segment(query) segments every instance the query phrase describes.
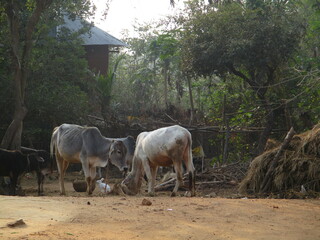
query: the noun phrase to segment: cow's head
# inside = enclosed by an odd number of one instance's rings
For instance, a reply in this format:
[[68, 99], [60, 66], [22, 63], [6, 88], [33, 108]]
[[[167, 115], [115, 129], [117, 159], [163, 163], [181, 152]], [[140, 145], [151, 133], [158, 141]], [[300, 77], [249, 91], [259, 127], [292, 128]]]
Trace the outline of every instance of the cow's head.
[[144, 170], [143, 168], [141, 159], [137, 157], [134, 157], [133, 160], [133, 164], [132, 169], [131, 171], [121, 183], [121, 187], [124, 193], [131, 195], [134, 195], [138, 193], [141, 187], [143, 179], [144, 174]]
[[130, 195], [136, 195], [139, 191], [141, 187], [142, 183], [142, 177], [136, 175], [132, 172], [131, 171], [121, 183], [121, 187], [124, 193]]
[[114, 165], [118, 167], [120, 171], [127, 172], [128, 168], [125, 157], [126, 157], [127, 150], [123, 142], [121, 141], [113, 140], [115, 141], [112, 141], [109, 152], [109, 161]]

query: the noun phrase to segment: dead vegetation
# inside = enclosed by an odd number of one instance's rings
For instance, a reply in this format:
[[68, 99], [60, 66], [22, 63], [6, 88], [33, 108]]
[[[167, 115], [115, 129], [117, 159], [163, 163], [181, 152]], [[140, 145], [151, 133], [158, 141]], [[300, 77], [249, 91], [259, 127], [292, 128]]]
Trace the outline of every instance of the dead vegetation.
[[[287, 146], [283, 147], [284, 143], [278, 147], [274, 147], [257, 157], [252, 161], [247, 174], [241, 183], [239, 189], [240, 193], [245, 194], [256, 194], [275, 193], [282, 197], [286, 197], [294, 195], [295, 192], [298, 197], [318, 195], [317, 194], [320, 190], [320, 123], [311, 130], [297, 135], [293, 135], [292, 139], [288, 141]], [[270, 184], [264, 184], [268, 171], [271, 172], [270, 177]], [[270, 168], [274, 168], [273, 171], [269, 171]], [[280, 156], [274, 161], [277, 155]]]
[[[220, 196], [223, 197], [240, 197], [237, 193], [237, 188], [240, 181], [244, 178], [247, 167], [247, 164], [239, 162], [235, 163], [230, 164], [212, 168], [209, 168], [202, 172], [198, 172], [196, 175], [196, 188], [197, 196], [212, 197]], [[164, 176], [160, 182], [155, 188], [156, 191], [171, 191], [175, 185], [175, 174], [170, 172]], [[188, 191], [188, 174], [184, 174], [183, 178], [184, 180], [185, 186], [180, 187], [181, 190]]]

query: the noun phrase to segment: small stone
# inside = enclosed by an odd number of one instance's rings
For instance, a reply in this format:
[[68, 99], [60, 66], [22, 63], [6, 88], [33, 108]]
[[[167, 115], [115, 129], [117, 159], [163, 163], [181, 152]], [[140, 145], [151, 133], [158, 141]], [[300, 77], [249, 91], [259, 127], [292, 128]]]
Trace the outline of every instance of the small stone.
[[143, 199], [142, 201], [142, 205], [147, 206], [153, 205], [152, 204], [152, 202], [151, 201], [147, 199]]
[[191, 192], [190, 191], [186, 191], [184, 194], [185, 197], [191, 197]]
[[15, 228], [13, 227], [23, 226], [27, 224], [22, 220], [24, 219], [20, 219], [18, 220], [17, 220], [13, 222], [7, 224], [8, 227]]

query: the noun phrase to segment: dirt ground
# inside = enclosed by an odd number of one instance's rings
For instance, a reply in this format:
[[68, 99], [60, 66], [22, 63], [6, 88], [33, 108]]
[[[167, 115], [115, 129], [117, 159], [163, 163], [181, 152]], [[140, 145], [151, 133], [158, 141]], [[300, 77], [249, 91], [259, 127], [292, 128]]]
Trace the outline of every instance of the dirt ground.
[[[135, 196], [118, 196], [101, 194], [97, 188], [91, 198], [84, 193], [78, 193], [73, 190], [72, 181], [79, 177], [74, 174], [68, 174], [65, 184], [68, 196], [60, 196], [57, 179], [46, 180], [44, 187], [46, 196], [37, 197], [35, 178], [23, 178], [22, 186], [25, 190], [27, 196], [0, 196], [0, 239], [28, 239], [32, 240], [47, 239], [89, 239], [126, 240], [130, 239], [149, 240], [160, 240], [173, 239], [177, 240], [240, 239], [268, 239], [313, 240], [320, 239], [320, 199], [297, 200], [270, 199], [226, 198], [223, 190], [216, 189], [214, 197], [208, 197], [203, 192], [199, 192], [197, 197], [192, 198], [180, 196], [173, 198], [169, 197], [170, 192], [161, 192], [155, 197], [148, 197], [145, 193]], [[9, 228], [7, 224], [23, 218], [25, 225]], [[152, 204], [148, 206], [142, 204], [143, 199], [148, 199]]]

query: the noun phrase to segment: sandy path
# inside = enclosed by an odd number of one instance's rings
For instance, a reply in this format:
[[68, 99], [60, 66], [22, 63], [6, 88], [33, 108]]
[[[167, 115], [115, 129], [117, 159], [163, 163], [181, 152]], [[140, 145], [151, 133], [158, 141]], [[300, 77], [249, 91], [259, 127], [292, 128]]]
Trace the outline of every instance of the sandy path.
[[[202, 198], [198, 197], [192, 198], [180, 197], [172, 198], [165, 196], [147, 198], [152, 202], [152, 206], [142, 206], [143, 196], [122, 198], [118, 196], [96, 197], [16, 197], [0, 196], [0, 239], [119, 239], [160, 240], [173, 239], [180, 240], [193, 239], [199, 240], [216, 239], [270, 239], [311, 240], [320, 239], [320, 200], [299, 200], [247, 199]], [[7, 223], [21, 218], [26, 222], [26, 226], [14, 229], [5, 227]]]

